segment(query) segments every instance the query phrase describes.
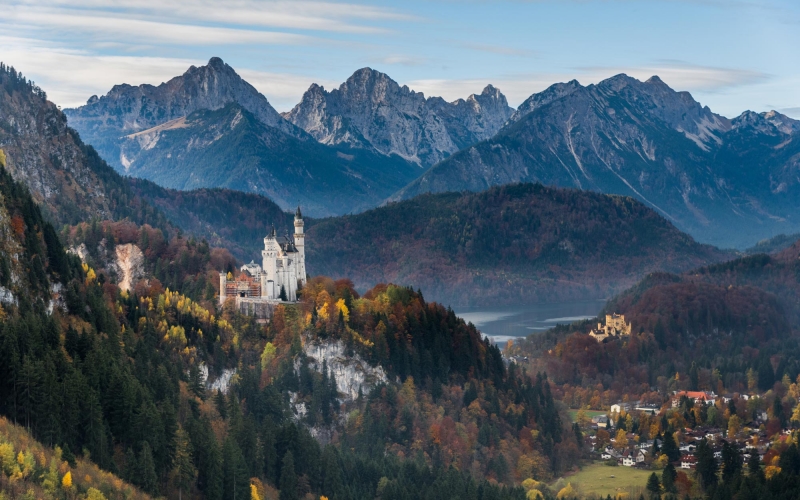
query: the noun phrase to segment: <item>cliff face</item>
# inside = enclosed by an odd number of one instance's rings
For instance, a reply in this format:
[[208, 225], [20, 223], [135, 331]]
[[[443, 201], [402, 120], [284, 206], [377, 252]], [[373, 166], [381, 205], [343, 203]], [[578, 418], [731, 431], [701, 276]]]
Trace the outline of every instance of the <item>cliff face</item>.
[[113, 194], [115, 181], [121, 181], [90, 149], [85, 147], [78, 136], [67, 125], [67, 119], [56, 105], [46, 100], [43, 92], [23, 81], [20, 75], [4, 70], [0, 72], [0, 149], [5, 150], [6, 168], [16, 180], [25, 184], [50, 219], [59, 224], [71, 223], [97, 216], [107, 218], [111, 216], [116, 202]]
[[634, 196], [703, 242], [726, 246], [745, 247], [779, 232], [794, 232], [800, 228], [797, 209], [800, 205], [800, 136], [797, 122], [777, 113], [747, 113], [733, 120], [715, 114], [695, 101], [688, 92], [675, 92], [655, 76], [644, 83], [621, 74], [595, 85], [583, 87], [576, 82], [555, 85], [527, 100], [494, 138], [461, 151], [435, 166], [391, 199], [408, 199], [421, 193], [465, 190], [480, 191], [490, 186], [522, 181]]
[[399, 85], [387, 75], [367, 67], [356, 72], [338, 88], [330, 92], [315, 84], [310, 87], [299, 104], [283, 117], [303, 129], [323, 144], [346, 144], [353, 147], [373, 149], [384, 155], [394, 154], [425, 167], [435, 164], [464, 147], [493, 136], [513, 113], [502, 93], [490, 85], [480, 94], [448, 103], [439, 97], [427, 98], [422, 94]]
[[126, 156], [120, 148], [125, 136], [146, 130], [185, 116], [202, 109], [213, 110], [220, 109], [233, 102], [237, 103], [265, 125], [295, 136], [305, 136], [302, 132], [282, 118], [265, 97], [220, 59], [215, 57], [205, 66], [189, 68], [185, 73], [157, 86], [145, 84], [134, 86], [126, 84], [116, 85], [103, 97], [92, 96], [83, 107], [65, 110], [71, 126], [80, 132], [85, 141], [93, 145], [104, 158], [118, 170], [125, 172], [135, 158]]

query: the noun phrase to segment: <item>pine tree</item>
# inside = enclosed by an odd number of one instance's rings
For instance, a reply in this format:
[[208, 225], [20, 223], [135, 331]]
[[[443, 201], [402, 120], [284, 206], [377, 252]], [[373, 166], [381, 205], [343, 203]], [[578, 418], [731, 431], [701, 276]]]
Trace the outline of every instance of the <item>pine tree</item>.
[[664, 470], [662, 474], [662, 483], [664, 490], [668, 493], [676, 493], [677, 490], [675, 485], [675, 481], [677, 477], [677, 473], [674, 467], [671, 463], [668, 463]]
[[223, 420], [227, 419], [227, 402], [225, 397], [221, 390], [218, 389], [214, 400], [216, 408], [220, 415]]
[[296, 474], [293, 455], [291, 451], [287, 451], [283, 458], [283, 464], [281, 470], [281, 474], [279, 486], [280, 492], [280, 500], [298, 500], [299, 496], [297, 490], [297, 476]]
[[727, 483], [732, 480], [735, 476], [741, 472], [743, 464], [742, 457], [739, 450], [736, 446], [725, 441], [723, 442], [722, 455], [722, 480]]
[[718, 466], [713, 451], [704, 437], [697, 446], [696, 455], [697, 460], [695, 472], [700, 481], [702, 488], [707, 491], [717, 484], [717, 474]]
[[664, 436], [664, 441], [662, 447], [662, 453], [666, 455], [671, 463], [680, 459], [680, 451], [672, 433], [666, 432]]
[[646, 487], [647, 491], [650, 492], [652, 498], [660, 498], [661, 486], [658, 477], [654, 471], [649, 477]]
[[250, 494], [249, 483], [249, 472], [239, 447], [235, 440], [229, 437], [225, 442], [223, 449], [223, 500], [243, 500], [248, 498]]
[[285, 302], [288, 301], [288, 298], [285, 287], [284, 285], [281, 285], [281, 291], [280, 289], [279, 299]]
[[151, 447], [147, 441], [144, 441], [141, 446], [141, 450], [138, 459], [138, 472], [139, 476], [137, 484], [146, 492], [154, 496], [158, 496], [158, 477], [156, 473], [155, 464]]
[[190, 489], [194, 482], [197, 472], [192, 459], [192, 446], [187, 433], [180, 427], [176, 433], [176, 439], [173, 475], [175, 486], [177, 486], [179, 493], [179, 500], [181, 500], [183, 491]]
[[765, 479], [764, 471], [762, 470], [760, 457], [757, 451], [754, 450], [751, 454], [750, 458], [748, 461], [748, 477], [752, 478], [756, 481], [760, 483], [764, 483]]

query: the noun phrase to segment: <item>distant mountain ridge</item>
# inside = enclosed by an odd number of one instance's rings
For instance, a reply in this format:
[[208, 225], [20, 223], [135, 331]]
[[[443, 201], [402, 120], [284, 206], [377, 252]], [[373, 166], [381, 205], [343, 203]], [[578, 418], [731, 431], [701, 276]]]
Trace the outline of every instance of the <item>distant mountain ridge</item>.
[[743, 247], [780, 232], [800, 230], [800, 179], [800, 123], [778, 113], [746, 113], [730, 121], [696, 102], [688, 92], [675, 92], [657, 77], [641, 82], [622, 74], [584, 88], [575, 81], [552, 86], [528, 99], [495, 137], [462, 150], [435, 166], [390, 199], [409, 199], [421, 193], [468, 190], [481, 191], [491, 186], [517, 182], [533, 182], [634, 196], [656, 209], [683, 230], [705, 242], [725, 246]]
[[429, 167], [466, 146], [493, 136], [513, 113], [502, 93], [491, 85], [487, 86], [480, 95], [470, 95], [466, 100], [460, 99], [450, 103], [439, 97], [425, 98], [423, 94], [400, 85], [385, 74], [370, 68], [363, 68], [357, 71], [336, 89], [329, 92], [314, 83], [294, 108], [282, 116], [325, 144], [344, 144], [360, 148], [371, 148], [385, 155], [396, 154], [408, 160]]
[[72, 127], [79, 131], [84, 140], [93, 145], [103, 158], [118, 170], [126, 171], [136, 159], [125, 155], [119, 149], [121, 137], [143, 131], [190, 114], [200, 109], [217, 110], [232, 102], [236, 102], [266, 125], [295, 136], [304, 136], [302, 132], [285, 121], [262, 94], [251, 85], [239, 77], [233, 69], [217, 57], [212, 57], [207, 65], [199, 67], [191, 66], [185, 73], [157, 86], [146, 84], [135, 86], [127, 84], [116, 85], [103, 97], [92, 96], [85, 105], [78, 108], [64, 110]]

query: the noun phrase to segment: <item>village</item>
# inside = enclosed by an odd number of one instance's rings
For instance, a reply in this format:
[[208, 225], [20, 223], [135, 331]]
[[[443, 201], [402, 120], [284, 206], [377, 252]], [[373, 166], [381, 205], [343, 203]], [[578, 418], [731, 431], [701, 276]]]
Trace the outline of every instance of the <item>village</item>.
[[[577, 422], [591, 432], [585, 436], [585, 442], [596, 458], [608, 464], [641, 469], [663, 469], [669, 462], [675, 469], [694, 470], [697, 465], [696, 450], [704, 439], [709, 446], [718, 462], [722, 459], [724, 445], [733, 446], [746, 464], [754, 453], [758, 455], [761, 462], [769, 466], [777, 452], [770, 453], [775, 441], [785, 440], [800, 423], [793, 414], [791, 419], [780, 410], [766, 411], [761, 408], [772, 394], [728, 394], [720, 396], [711, 391], [674, 391], [663, 405], [640, 402], [622, 402], [611, 405], [607, 413], [588, 416], [585, 411], [578, 411]], [[698, 419], [695, 413], [708, 415], [709, 411], [727, 415], [728, 426], [693, 425]], [[657, 425], [643, 432], [641, 424], [656, 421], [664, 428], [672, 429], [673, 445], [667, 442], [670, 430], [650, 436], [649, 431]], [[679, 422], [688, 424], [684, 426], [676, 426]], [[740, 418], [742, 413], [748, 418]]]

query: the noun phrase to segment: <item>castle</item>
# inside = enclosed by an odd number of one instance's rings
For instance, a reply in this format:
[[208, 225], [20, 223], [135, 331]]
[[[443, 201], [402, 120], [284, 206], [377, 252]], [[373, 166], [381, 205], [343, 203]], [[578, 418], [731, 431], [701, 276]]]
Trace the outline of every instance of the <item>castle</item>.
[[605, 326], [598, 322], [597, 329], [592, 329], [588, 334], [600, 343], [607, 338], [625, 336], [631, 336], [631, 323], [626, 323], [624, 315], [614, 313], [606, 316]]
[[271, 306], [281, 302], [296, 302], [299, 288], [305, 285], [307, 277], [305, 263], [304, 224], [299, 206], [294, 217], [295, 234], [293, 239], [288, 236], [277, 236], [274, 227], [264, 239], [264, 250], [262, 250], [262, 266], [253, 261], [242, 266], [238, 278], [229, 280], [226, 273], [219, 273], [220, 283], [219, 303], [223, 304], [228, 298], [235, 298], [238, 309], [245, 313], [259, 316], [270, 317]]

